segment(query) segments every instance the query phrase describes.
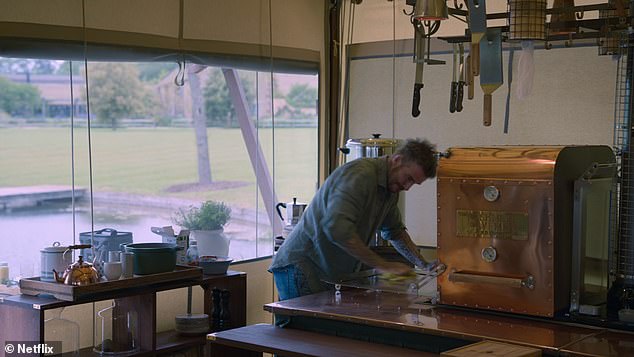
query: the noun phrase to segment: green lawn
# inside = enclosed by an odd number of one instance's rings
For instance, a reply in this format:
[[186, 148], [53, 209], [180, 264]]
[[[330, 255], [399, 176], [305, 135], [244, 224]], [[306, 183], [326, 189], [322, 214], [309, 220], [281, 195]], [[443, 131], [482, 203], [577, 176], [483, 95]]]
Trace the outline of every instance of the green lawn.
[[[235, 188], [198, 192], [165, 192], [170, 187], [181, 184], [194, 183], [198, 180], [195, 142], [193, 128], [159, 128], [114, 130], [106, 129], [92, 129], [92, 158], [93, 186], [96, 191], [106, 191], [186, 198], [223, 200], [242, 207], [253, 207], [257, 193], [256, 179], [240, 129], [208, 128], [209, 150], [213, 180], [246, 184]], [[39, 185], [71, 185], [71, 142], [74, 141], [75, 185], [81, 187], [89, 187], [88, 142], [86, 128], [76, 128], [72, 140], [70, 128], [1, 128], [0, 133], [0, 187]], [[317, 179], [317, 128], [281, 128], [274, 131], [270, 129], [259, 129], [258, 136], [280, 200], [287, 201], [296, 196], [302, 201], [307, 201], [314, 195]]]

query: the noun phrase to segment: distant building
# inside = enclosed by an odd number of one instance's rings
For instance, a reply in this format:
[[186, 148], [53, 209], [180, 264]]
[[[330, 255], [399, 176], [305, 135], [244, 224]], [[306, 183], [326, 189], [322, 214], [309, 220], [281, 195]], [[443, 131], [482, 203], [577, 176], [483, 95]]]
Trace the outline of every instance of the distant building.
[[[256, 112], [260, 118], [271, 118], [271, 108], [275, 114], [277, 120], [281, 120], [288, 119], [293, 120], [298, 114], [302, 118], [313, 118], [316, 126], [317, 110], [317, 103], [312, 108], [295, 108], [289, 105], [284, 97], [289, 92], [293, 85], [300, 84], [305, 84], [310, 86], [317, 87], [317, 76], [300, 76], [289, 74], [278, 74], [274, 74], [275, 90], [279, 92], [273, 99], [272, 109], [270, 104], [271, 92], [271, 86], [266, 84], [260, 85], [257, 89], [257, 99], [260, 105], [259, 108], [251, 108], [252, 119], [255, 119]], [[165, 115], [174, 118], [185, 118], [190, 122], [192, 117], [191, 108], [192, 98], [187, 75], [184, 77], [184, 86], [178, 86], [174, 85], [174, 81], [179, 69], [175, 69], [158, 82], [153, 88], [158, 97]], [[210, 72], [205, 70], [198, 73], [202, 87], [204, 87]]]
[[27, 73], [19, 74], [2, 74], [0, 75], [15, 83], [28, 84], [35, 86], [39, 90], [42, 100], [42, 117], [67, 118], [71, 117], [71, 108], [75, 108], [74, 117], [86, 117], [86, 113], [85, 90], [85, 79], [81, 76], [73, 76], [73, 85], [74, 91], [73, 95], [74, 107], [71, 103], [70, 79], [68, 75], [37, 74]]
[[[84, 76], [73, 76], [73, 93], [74, 107], [71, 103], [70, 79], [68, 75], [34, 74], [23, 73], [19, 74], [0, 74], [12, 82], [33, 85], [38, 89], [42, 99], [42, 118], [70, 118], [72, 107], [75, 111], [74, 116], [78, 118], [86, 118], [85, 81]], [[272, 109], [279, 123], [300, 118], [313, 118], [316, 124], [317, 112], [317, 105], [313, 108], [292, 108], [283, 97], [294, 84], [307, 84], [317, 86], [316, 77], [275, 74], [276, 89], [282, 97], [276, 95], [273, 99], [273, 105], [266, 105], [267, 98], [271, 98], [271, 85], [259, 85], [257, 95], [260, 106], [257, 110], [253, 107], [251, 115], [257, 114], [261, 118], [270, 118]], [[160, 115], [166, 117], [174, 119], [183, 119], [186, 123], [191, 123], [192, 113], [191, 105], [192, 101], [187, 76], [185, 76], [185, 86], [175, 86], [174, 79], [178, 70], [173, 70], [152, 87], [160, 105]], [[209, 71], [202, 71], [199, 75], [203, 87], [208, 78]]]

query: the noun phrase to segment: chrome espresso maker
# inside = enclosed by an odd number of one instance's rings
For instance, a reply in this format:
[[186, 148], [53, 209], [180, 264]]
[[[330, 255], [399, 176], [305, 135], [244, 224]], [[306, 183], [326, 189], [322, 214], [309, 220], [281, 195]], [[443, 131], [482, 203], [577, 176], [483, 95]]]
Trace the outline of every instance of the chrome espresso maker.
[[[307, 206], [307, 204], [303, 203], [298, 203], [296, 197], [294, 197], [292, 202], [281, 202], [276, 205], [276, 209], [278, 214], [280, 218], [284, 223], [284, 225], [281, 237], [277, 237], [275, 241], [275, 249], [277, 249], [289, 235], [296, 225], [297, 225]], [[284, 208], [286, 212], [284, 217], [281, 208]]]

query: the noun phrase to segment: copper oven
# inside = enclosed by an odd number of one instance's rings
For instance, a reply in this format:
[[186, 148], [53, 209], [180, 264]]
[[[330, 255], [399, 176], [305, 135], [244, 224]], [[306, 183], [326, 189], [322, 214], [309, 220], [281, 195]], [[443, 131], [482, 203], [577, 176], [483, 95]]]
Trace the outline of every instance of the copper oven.
[[541, 316], [552, 316], [570, 305], [572, 253], [574, 182], [591, 168], [615, 161], [613, 151], [608, 146], [507, 146], [503, 147], [455, 148], [449, 149], [449, 156], [440, 160], [437, 179], [438, 219], [438, 259], [447, 266], [447, 271], [438, 278], [439, 302], [444, 304]]

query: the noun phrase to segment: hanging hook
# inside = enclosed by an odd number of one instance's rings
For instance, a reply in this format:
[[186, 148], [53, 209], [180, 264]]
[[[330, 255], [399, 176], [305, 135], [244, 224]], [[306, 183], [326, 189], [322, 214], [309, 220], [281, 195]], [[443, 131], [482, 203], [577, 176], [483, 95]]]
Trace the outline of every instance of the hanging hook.
[[597, 42], [597, 46], [601, 47], [604, 46], [606, 38], [608, 35], [608, 27], [605, 23], [604, 25], [602, 25], [599, 31], [600, 35], [597, 37], [596, 42]]
[[440, 26], [440, 20], [433, 21], [427, 20], [423, 22], [424, 26], [427, 28], [426, 35], [427, 33], [427, 37], [431, 37], [431, 35], [435, 34], [438, 30]]
[[462, 3], [458, 4], [458, 0], [454, 0], [453, 3], [454, 1], [454, 9], [462, 9], [464, 3]]
[[584, 9], [579, 10], [581, 11], [575, 13], [575, 15], [577, 19], [578, 20], [579, 20], [583, 19], [584, 15]]
[[183, 59], [182, 61], [178, 61], [179, 69], [174, 79], [174, 84], [179, 87], [180, 87], [184, 86], [184, 80], [186, 63]]
[[572, 47], [573, 43], [573, 38], [572, 33], [570, 33], [568, 34], [568, 38], [564, 43], [565, 47]]
[[544, 43], [544, 47], [547, 51], [548, 50], [552, 49], [552, 43], [548, 40], [548, 36], [547, 35]]

